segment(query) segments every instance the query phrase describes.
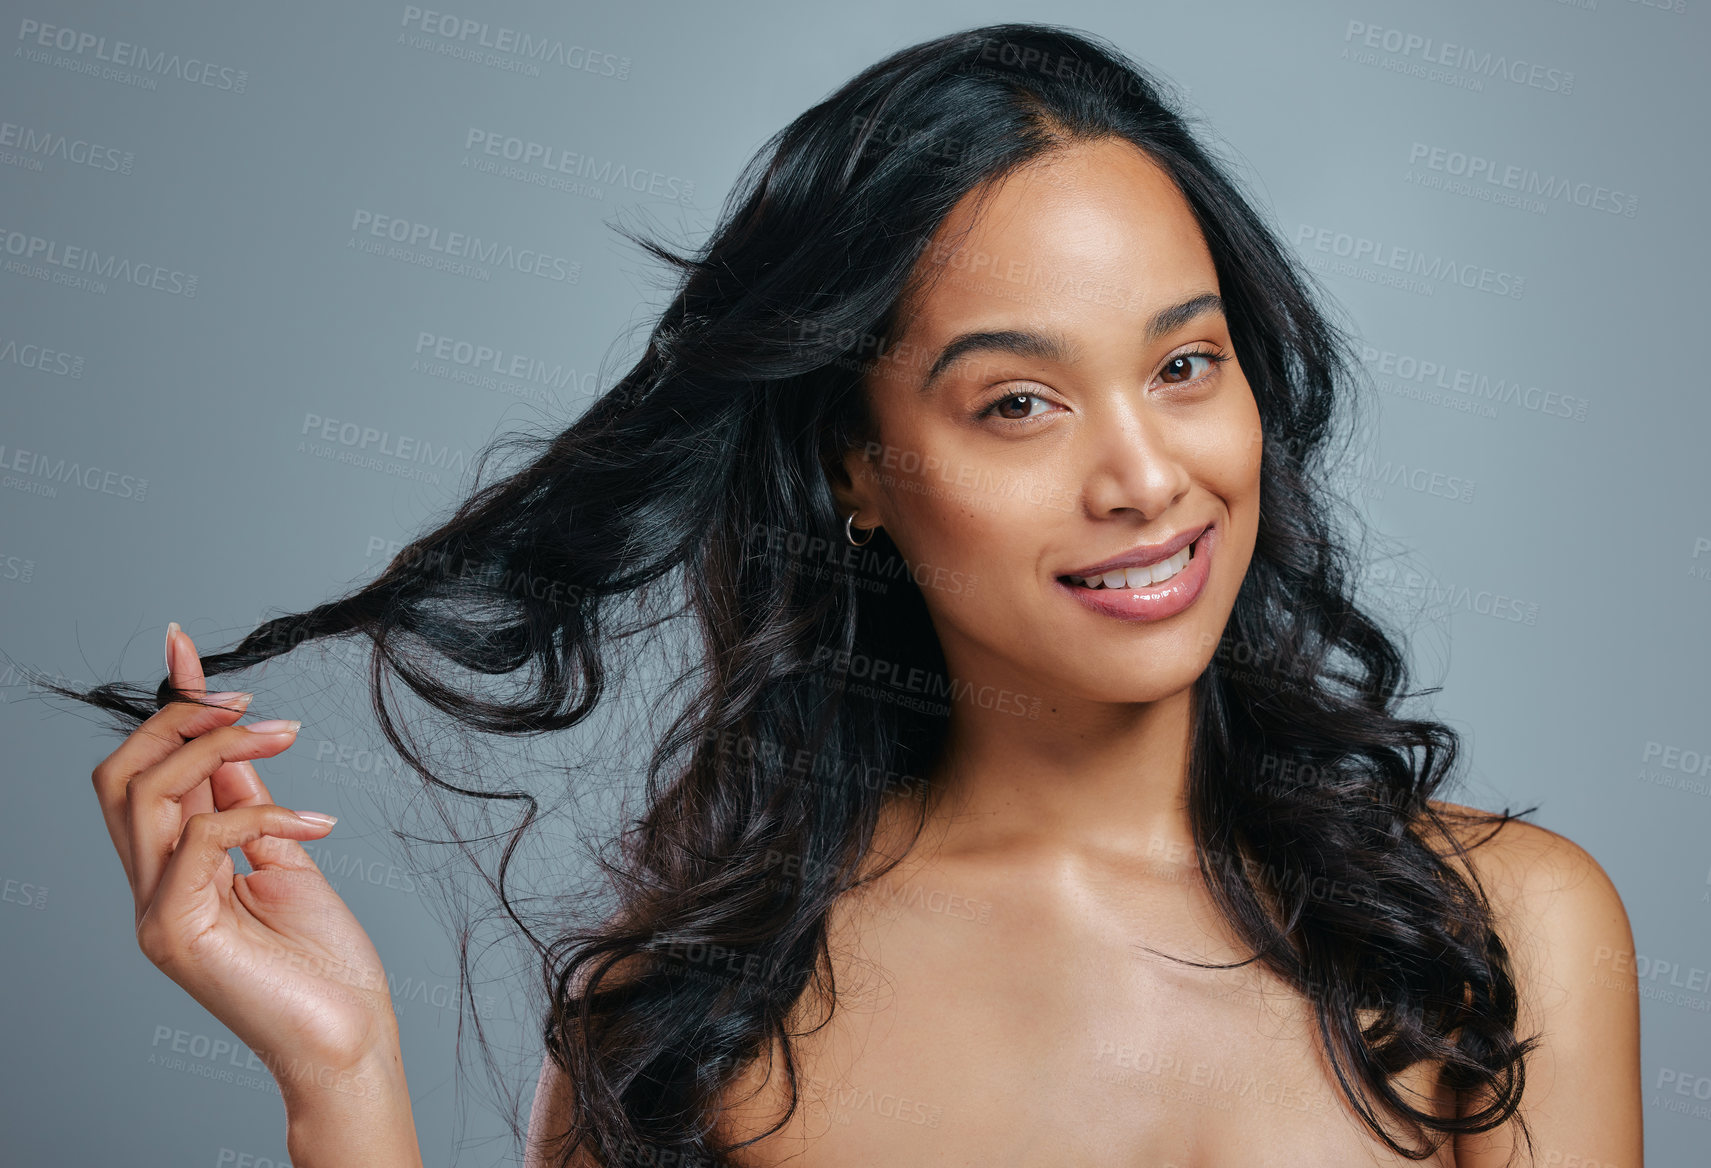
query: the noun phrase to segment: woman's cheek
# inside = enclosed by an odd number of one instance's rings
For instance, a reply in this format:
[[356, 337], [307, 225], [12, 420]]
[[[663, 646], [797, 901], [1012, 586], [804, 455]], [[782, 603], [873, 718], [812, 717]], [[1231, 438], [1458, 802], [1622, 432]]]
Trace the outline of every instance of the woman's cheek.
[[974, 496], [958, 500], [919, 495], [893, 538], [908, 563], [909, 576], [920, 589], [930, 610], [958, 625], [985, 618], [992, 606], [1002, 604], [1005, 577], [1014, 574], [1015, 556], [1016, 525], [1004, 511], [982, 507]]
[[969, 582], [985, 583], [987, 594], [995, 581], [992, 570], [995, 556], [1001, 555], [1002, 527], [993, 521], [995, 517], [974, 506], [953, 506], [938, 513], [931, 538], [916, 572], [916, 582], [924, 591], [935, 590], [952, 602], [962, 605], [982, 594], [978, 587], [969, 587]]
[[1213, 479], [1221, 482], [1226, 499], [1240, 498], [1257, 490], [1266, 438], [1262, 430], [1259, 412], [1251, 394], [1244, 387], [1243, 392], [1231, 395], [1229, 408], [1220, 427], [1221, 439], [1214, 453], [1217, 460]]

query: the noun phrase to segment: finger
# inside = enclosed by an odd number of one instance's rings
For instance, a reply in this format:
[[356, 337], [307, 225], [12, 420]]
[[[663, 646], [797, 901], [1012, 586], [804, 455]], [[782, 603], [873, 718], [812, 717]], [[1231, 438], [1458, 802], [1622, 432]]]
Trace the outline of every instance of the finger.
[[196, 815], [187, 821], [165, 867], [153, 896], [138, 908], [138, 942], [158, 966], [178, 955], [177, 947], [192, 940], [214, 924], [209, 915], [213, 879], [231, 860], [226, 850], [269, 834], [294, 839], [309, 839], [323, 836], [331, 825], [313, 822], [284, 807], [270, 804]]
[[[212, 776], [210, 783], [216, 810], [222, 811], [234, 808], [269, 804], [275, 801], [253, 764], [247, 760], [223, 765]], [[282, 868], [296, 868], [313, 865], [313, 861], [301, 844], [293, 840], [272, 836], [263, 836], [242, 847], [251, 869]]]
[[106, 800], [122, 800], [123, 787], [138, 773], [158, 763], [188, 742], [219, 727], [232, 724], [245, 713], [254, 695], [234, 690], [232, 693], [205, 695], [208, 700], [223, 703], [213, 706], [178, 702], [168, 704], [140, 724], [96, 769], [94, 776], [98, 796]]
[[96, 769], [106, 771], [106, 781], [97, 775], [97, 786], [108, 788], [100, 793], [109, 799], [118, 792], [114, 789], [138, 772], [154, 764], [188, 740], [237, 718], [224, 715], [229, 711], [243, 712], [254, 695], [237, 691], [211, 695], [206, 692], [205, 679], [193, 641], [172, 621], [167, 630], [164, 652], [169, 679], [179, 689], [221, 704], [220, 710], [189, 703], [171, 703], [141, 724], [123, 744]]
[[225, 698], [226, 706], [203, 706], [173, 702], [146, 720], [91, 772], [91, 778], [110, 836], [129, 880], [133, 876], [127, 806], [127, 787], [136, 775], [164, 760], [188, 741], [210, 731], [235, 722], [248, 707], [251, 694], [237, 693], [230, 695], [206, 695], [212, 699]]
[[[138, 775], [127, 787], [129, 841], [133, 873], [132, 884], [139, 912], [151, 901], [162, 872], [186, 824], [180, 800], [200, 784], [205, 784], [222, 765], [277, 754], [290, 746], [295, 736], [291, 723], [265, 722], [220, 728], [185, 744], [168, 758]], [[253, 726], [281, 727], [263, 732]]]
[[[207, 695], [206, 679], [194, 641], [176, 622], [169, 622], [166, 643], [166, 659], [169, 675], [178, 688], [188, 693], [197, 694], [217, 700], [218, 695]], [[213, 793], [214, 784], [225, 782], [246, 786], [251, 779], [258, 781], [253, 767], [249, 767], [247, 775], [240, 771], [223, 768], [182, 798], [181, 804], [184, 816], [220, 810]], [[249, 698], [245, 698], [242, 705], [247, 707]]]
[[[174, 622], [169, 622], [165, 644], [165, 658], [169, 677], [180, 690], [197, 695], [206, 695], [205, 675], [192, 639]], [[210, 783], [204, 782], [181, 799], [184, 815], [213, 812], [214, 804]]]

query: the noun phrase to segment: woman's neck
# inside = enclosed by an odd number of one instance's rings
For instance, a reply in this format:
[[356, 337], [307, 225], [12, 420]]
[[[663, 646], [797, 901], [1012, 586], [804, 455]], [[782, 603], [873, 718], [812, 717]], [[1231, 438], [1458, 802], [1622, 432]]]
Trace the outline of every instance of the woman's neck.
[[943, 855], [1030, 851], [1045, 857], [1153, 859], [1194, 855], [1186, 803], [1187, 767], [1193, 720], [1193, 691], [1189, 689], [1151, 703], [1042, 702], [1036, 714], [965, 699], [954, 702], [950, 728], [929, 788], [933, 792], [927, 831]]

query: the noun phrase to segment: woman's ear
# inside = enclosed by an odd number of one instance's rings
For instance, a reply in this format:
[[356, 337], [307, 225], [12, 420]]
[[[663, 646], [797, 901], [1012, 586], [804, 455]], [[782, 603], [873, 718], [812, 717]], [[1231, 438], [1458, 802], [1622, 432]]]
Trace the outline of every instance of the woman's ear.
[[875, 456], [880, 447], [876, 442], [859, 441], [848, 446], [840, 457], [825, 465], [828, 479], [841, 516], [856, 512], [859, 527], [883, 526], [878, 465]]
[[822, 437], [820, 460], [841, 518], [854, 512], [861, 527], [883, 526], [884, 520], [880, 459], [883, 446], [878, 437], [864, 386], [860, 395], [846, 402]]

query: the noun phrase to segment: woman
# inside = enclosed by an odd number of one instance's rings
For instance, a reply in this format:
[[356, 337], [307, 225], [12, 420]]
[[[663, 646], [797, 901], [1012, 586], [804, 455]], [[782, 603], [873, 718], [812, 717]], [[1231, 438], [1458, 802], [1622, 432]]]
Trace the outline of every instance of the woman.
[[[1597, 862], [1561, 835], [1436, 799], [1458, 756], [1450, 727], [1400, 713], [1407, 678], [1401, 650], [1353, 601], [1349, 561], [1331, 518], [1326, 454], [1356, 366], [1289, 256], [1146, 75], [1103, 40], [1055, 28], [1007, 23], [930, 40], [877, 63], [796, 120], [756, 157], [705, 250], [680, 264], [685, 278], [634, 370], [517, 473], [484, 487], [356, 594], [261, 626], [231, 651], [203, 659], [174, 625], [157, 693], [105, 685], [79, 697], [143, 723], [93, 774], [107, 822], [135, 892], [141, 948], [274, 1067], [286, 1101], [293, 1164], [419, 1164], [384, 974], [372, 944], [298, 844], [328, 830], [277, 805], [249, 762], [288, 748], [293, 724], [239, 724], [247, 694], [204, 695], [205, 676], [246, 669], [310, 639], [359, 633], [375, 642], [374, 705], [392, 745], [439, 789], [496, 799], [434, 778], [388, 710], [380, 681], [389, 671], [467, 728], [514, 735], [563, 730], [589, 717], [633, 632], [664, 620], [650, 601], [682, 591], [705, 648], [692, 694], [650, 762], [647, 813], [624, 837], [612, 912], [537, 941], [553, 1003], [529, 1140], [530, 1164], [1497, 1164], [1641, 1162], [1637, 995], [1587, 983], [1595, 951], [1633, 948], [1622, 904]], [[527, 679], [504, 699], [452, 681], [448, 666]], [[255, 872], [235, 875], [224, 848], [242, 845]]]

